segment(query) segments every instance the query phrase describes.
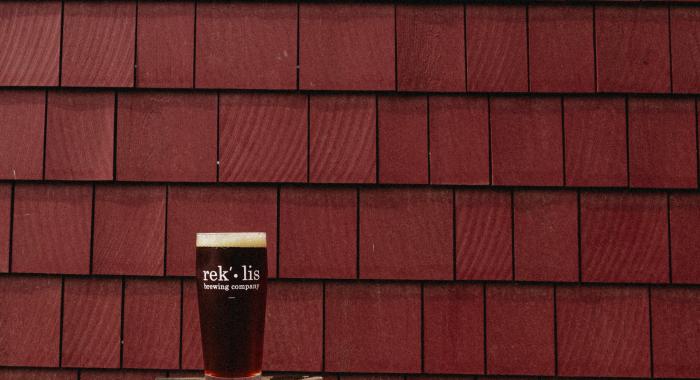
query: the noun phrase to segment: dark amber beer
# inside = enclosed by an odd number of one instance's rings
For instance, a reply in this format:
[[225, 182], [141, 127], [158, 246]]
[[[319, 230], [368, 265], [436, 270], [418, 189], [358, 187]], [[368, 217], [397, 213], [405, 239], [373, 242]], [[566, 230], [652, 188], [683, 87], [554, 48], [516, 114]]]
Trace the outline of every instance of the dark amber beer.
[[196, 268], [198, 299], [205, 373], [205, 378], [214, 379], [250, 378], [261, 375], [265, 316], [267, 282], [266, 233], [197, 233]]

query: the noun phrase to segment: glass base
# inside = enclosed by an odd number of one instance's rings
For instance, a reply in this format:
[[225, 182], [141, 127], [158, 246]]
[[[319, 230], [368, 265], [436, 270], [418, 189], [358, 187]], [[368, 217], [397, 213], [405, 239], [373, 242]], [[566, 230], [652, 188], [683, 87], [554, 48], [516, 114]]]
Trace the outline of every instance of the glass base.
[[262, 376], [260, 374], [252, 376], [246, 377], [221, 377], [205, 374], [204, 379], [205, 380], [261, 380]]

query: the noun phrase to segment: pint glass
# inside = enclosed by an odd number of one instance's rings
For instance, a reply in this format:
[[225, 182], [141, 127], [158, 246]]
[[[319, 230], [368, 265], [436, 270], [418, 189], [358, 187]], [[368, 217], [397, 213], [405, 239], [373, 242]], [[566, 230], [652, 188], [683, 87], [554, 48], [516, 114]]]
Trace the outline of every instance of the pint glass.
[[267, 280], [266, 233], [198, 233], [196, 240], [196, 266], [197, 288], [205, 375], [206, 379], [231, 379], [255, 377], [261, 375], [266, 301]]

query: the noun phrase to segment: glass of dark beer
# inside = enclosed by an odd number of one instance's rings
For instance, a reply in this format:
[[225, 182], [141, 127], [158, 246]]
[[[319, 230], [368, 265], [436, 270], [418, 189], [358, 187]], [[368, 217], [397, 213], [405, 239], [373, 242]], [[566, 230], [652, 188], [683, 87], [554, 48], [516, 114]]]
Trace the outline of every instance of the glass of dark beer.
[[205, 379], [236, 379], [257, 377], [261, 375], [267, 286], [266, 234], [257, 232], [243, 233], [198, 233], [196, 240], [196, 269], [198, 300], [205, 373]]

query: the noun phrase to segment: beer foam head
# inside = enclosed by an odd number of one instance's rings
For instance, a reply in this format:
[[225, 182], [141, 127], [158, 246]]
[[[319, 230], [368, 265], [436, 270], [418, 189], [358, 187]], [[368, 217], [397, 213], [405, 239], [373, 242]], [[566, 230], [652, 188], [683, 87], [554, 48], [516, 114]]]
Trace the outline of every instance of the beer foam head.
[[197, 233], [196, 240], [196, 246], [199, 247], [222, 248], [230, 247], [251, 248], [266, 248], [266, 233], [262, 232], [236, 232], [234, 233]]

